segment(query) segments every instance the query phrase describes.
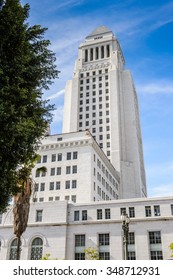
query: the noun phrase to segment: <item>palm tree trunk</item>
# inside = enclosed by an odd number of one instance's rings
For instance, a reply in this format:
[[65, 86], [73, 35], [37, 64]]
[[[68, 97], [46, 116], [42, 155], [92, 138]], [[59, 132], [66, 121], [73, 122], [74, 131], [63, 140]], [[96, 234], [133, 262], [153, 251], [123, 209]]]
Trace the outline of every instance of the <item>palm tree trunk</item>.
[[16, 260], [20, 260], [21, 248], [21, 237], [19, 237], [21, 236], [17, 237], [17, 249], [16, 256]]

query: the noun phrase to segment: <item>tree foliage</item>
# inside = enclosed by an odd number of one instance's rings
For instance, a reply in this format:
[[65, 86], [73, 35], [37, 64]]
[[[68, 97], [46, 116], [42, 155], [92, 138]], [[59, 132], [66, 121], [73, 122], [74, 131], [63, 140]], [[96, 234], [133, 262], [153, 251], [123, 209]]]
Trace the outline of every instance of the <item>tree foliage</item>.
[[19, 0], [0, 0], [0, 182], [0, 211], [4, 211], [8, 203], [10, 196], [20, 191], [17, 184], [18, 180], [18, 170], [25, 164], [34, 158], [38, 145], [39, 141], [44, 134], [48, 125], [52, 119], [52, 114], [53, 106], [49, 104], [47, 100], [42, 100], [43, 91], [49, 89], [49, 86], [58, 75], [55, 64], [55, 54], [49, 49], [50, 41], [43, 38], [46, 30], [39, 25], [31, 26], [26, 22], [29, 16], [29, 4], [22, 6]]
[[169, 248], [172, 254], [171, 253], [171, 257], [173, 257], [173, 241], [169, 246]]

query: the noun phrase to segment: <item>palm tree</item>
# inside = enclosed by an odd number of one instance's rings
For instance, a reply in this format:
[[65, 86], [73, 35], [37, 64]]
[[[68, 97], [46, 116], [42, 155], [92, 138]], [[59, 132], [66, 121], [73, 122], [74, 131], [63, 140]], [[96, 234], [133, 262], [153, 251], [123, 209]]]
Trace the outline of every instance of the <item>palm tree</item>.
[[[35, 185], [33, 180], [31, 177], [31, 173], [33, 166], [34, 168], [35, 163], [38, 158], [38, 156], [37, 156], [28, 163], [30, 164], [25, 165], [18, 170], [18, 180], [19, 192], [14, 196], [13, 215], [13, 231], [17, 238], [17, 246], [16, 259], [18, 260], [20, 259], [21, 245], [21, 237], [23, 233], [26, 230], [27, 226], [30, 208], [30, 200], [32, 192], [34, 189], [34, 185]], [[38, 172], [42, 171], [43, 172], [47, 172], [46, 167], [42, 167], [37, 169]]]

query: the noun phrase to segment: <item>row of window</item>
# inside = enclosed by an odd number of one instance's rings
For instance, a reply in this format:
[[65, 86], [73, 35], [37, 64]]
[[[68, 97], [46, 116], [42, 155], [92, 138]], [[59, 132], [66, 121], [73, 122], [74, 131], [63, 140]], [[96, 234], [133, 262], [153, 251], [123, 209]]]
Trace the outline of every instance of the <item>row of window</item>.
[[80, 78], [80, 85], [83, 85], [84, 83], [88, 84], [95, 83], [97, 81], [102, 81], [105, 77], [105, 80], [108, 80], [109, 76], [107, 75], [103, 76], [93, 77], [92, 78], [86, 77], [86, 79]]
[[[87, 210], [83, 210], [81, 211], [77, 210], [75, 211], [74, 212], [74, 221], [80, 221], [80, 218], [82, 221], [86, 221], [88, 219]], [[110, 209], [97, 209], [97, 220], [103, 219], [103, 218], [107, 219], [111, 219], [111, 214]], [[104, 214], [104, 218], [103, 216]]]
[[104, 69], [104, 73], [103, 70], [100, 69], [100, 70], [90, 72], [86, 72], [86, 75], [85, 73], [81, 73], [80, 75], [80, 79], [81, 78], [92, 76], [100, 75], [106, 73], [104, 74], [108, 73], [108, 69], [106, 69], [108, 68]]
[[[50, 170], [50, 176], [61, 175], [62, 173], [62, 167], [56, 167], [58, 168], [52, 167]], [[67, 166], [66, 169], [66, 174], [76, 174], [77, 172], [77, 165], [72, 165], [74, 166]], [[46, 172], [41, 171], [37, 170], [36, 171], [35, 177], [40, 177], [40, 176], [44, 177], [46, 176]]]
[[[147, 217], [151, 217], [152, 215], [157, 216], [161, 216], [161, 214], [160, 205], [155, 205], [151, 206], [145, 206], [145, 216]], [[123, 212], [128, 214], [129, 214], [129, 217], [135, 217], [135, 208], [133, 207], [129, 207], [129, 213], [127, 213], [127, 212], [126, 208], [121, 208], [120, 210], [120, 214], [124, 213]], [[173, 215], [173, 204], [170, 205], [171, 211], [171, 215]]]
[[[77, 188], [77, 180], [66, 180], [65, 183], [65, 189], [76, 188]], [[54, 182], [50, 182], [49, 185], [49, 190], [60, 190], [62, 186], [61, 185], [61, 181], [58, 181]], [[41, 191], [45, 191], [45, 183], [37, 183], [35, 186], [35, 190], [36, 192]]]
[[[76, 195], [71, 195], [71, 197], [68, 195], [64, 197], [64, 200], [68, 200], [68, 201], [70, 200], [75, 203], [76, 203], [76, 198], [77, 200]], [[48, 197], [48, 201], [52, 201], [56, 200], [54, 201], [58, 201], [60, 200], [60, 196], [54, 196], [56, 197], [50, 196], [52, 197]], [[38, 197], [40, 198], [34, 197], [33, 200], [33, 202], [44, 202], [44, 197]], [[36, 220], [37, 222], [37, 217]], [[47, 200], [47, 197], [46, 198]]]
[[[109, 233], [101, 233], [103, 234], [98, 234], [98, 243], [99, 255], [99, 259], [108, 260], [110, 259], [109, 244], [110, 246], [110, 237]], [[75, 234], [75, 260], [81, 260], [85, 259], [85, 256], [84, 249], [86, 245], [86, 238], [85, 234], [80, 234], [82, 235], [77, 234], [76, 236]], [[40, 237], [36, 237], [32, 242], [30, 248], [30, 259], [33, 260], [38, 260], [42, 258], [43, 254], [43, 241]], [[149, 243], [150, 245], [155, 244], [161, 244], [161, 235], [160, 231], [158, 231], [148, 232], [149, 236]], [[17, 254], [17, 240], [16, 238], [11, 242], [10, 246], [9, 255], [8, 259], [12, 260], [16, 260]], [[162, 250], [152, 250], [152, 247], [150, 247], [150, 256], [151, 260], [156, 260], [163, 259], [163, 257]], [[128, 244], [130, 245], [134, 245], [135, 243], [135, 237], [134, 232], [129, 232], [128, 239]], [[135, 260], [136, 256], [135, 251], [130, 251], [128, 247], [128, 259], [131, 260]], [[0, 244], [1, 246], [1, 241]]]
[[[67, 152], [66, 155], [66, 160], [74, 160], [78, 158], [78, 152], [76, 151], [72, 152]], [[62, 153], [57, 153], [59, 154], [52, 154], [51, 157], [51, 162], [60, 161], [62, 161]], [[46, 163], [48, 159], [48, 156], [47, 155], [43, 155], [41, 158], [41, 155], [37, 161], [37, 163]]]

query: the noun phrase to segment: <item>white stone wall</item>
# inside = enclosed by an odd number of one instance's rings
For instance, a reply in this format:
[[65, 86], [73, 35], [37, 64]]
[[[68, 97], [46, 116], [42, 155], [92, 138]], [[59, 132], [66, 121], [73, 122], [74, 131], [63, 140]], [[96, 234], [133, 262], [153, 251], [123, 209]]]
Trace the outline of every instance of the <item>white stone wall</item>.
[[[65, 202], [37, 203], [32, 205], [29, 217], [28, 226], [26, 231], [22, 237], [22, 248], [21, 259], [29, 259], [30, 257], [31, 243], [34, 238], [41, 237], [43, 241], [43, 256], [47, 253], [51, 254], [51, 258], [66, 259], [74, 259], [75, 249], [75, 235], [81, 234], [85, 234], [86, 238], [86, 248], [91, 247], [98, 248], [98, 234], [110, 233], [110, 244], [109, 248], [110, 254], [110, 258], [116, 260], [122, 259], [123, 254], [122, 245], [122, 226], [120, 216], [120, 208], [125, 207], [128, 214], [129, 207], [135, 207], [135, 217], [130, 219], [129, 231], [135, 233], [135, 245], [136, 259], [145, 260], [150, 258], [150, 249], [148, 233], [150, 231], [161, 231], [161, 246], [163, 254], [163, 259], [169, 259], [171, 253], [168, 247], [173, 239], [173, 235], [172, 231], [173, 225], [173, 214], [171, 211], [171, 204], [173, 204], [173, 197], [168, 198], [133, 199], [104, 202], [73, 204]], [[10, 209], [9, 212], [3, 215], [2, 225], [0, 223], [0, 238], [1, 242], [0, 259], [8, 259], [10, 244], [14, 237], [12, 227], [12, 213]], [[105, 209], [110, 209], [111, 217], [110, 219], [105, 219], [104, 215], [101, 220], [97, 220], [97, 209], [103, 209], [103, 214]], [[36, 210], [41, 209], [43, 210], [43, 218], [42, 222], [36, 222], [35, 220]], [[160, 205], [161, 215], [155, 217], [153, 209], [154, 205]], [[145, 206], [151, 206], [152, 212], [152, 217], [146, 217], [145, 212]], [[81, 221], [81, 214], [82, 210], [87, 210], [87, 215], [88, 217], [86, 221]], [[80, 221], [74, 221], [74, 211], [80, 211]]]

